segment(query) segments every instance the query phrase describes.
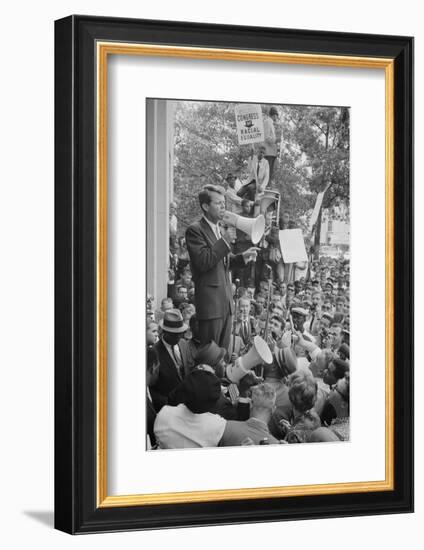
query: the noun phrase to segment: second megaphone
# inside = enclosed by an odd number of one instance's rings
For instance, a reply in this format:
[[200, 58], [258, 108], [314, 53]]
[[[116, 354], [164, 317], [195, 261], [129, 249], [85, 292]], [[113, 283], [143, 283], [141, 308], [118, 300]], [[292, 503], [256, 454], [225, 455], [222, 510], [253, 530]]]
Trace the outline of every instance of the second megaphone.
[[259, 336], [255, 336], [251, 349], [244, 355], [238, 358], [235, 363], [227, 366], [226, 373], [228, 379], [232, 382], [237, 384], [249, 371], [251, 369], [260, 363], [271, 364], [273, 359], [271, 351], [267, 343]]
[[250, 218], [237, 215], [237, 214], [226, 211], [223, 219], [223, 223], [229, 226], [240, 230], [247, 234], [250, 238], [253, 244], [257, 244], [263, 236], [265, 228], [265, 217], [261, 214], [255, 218]]

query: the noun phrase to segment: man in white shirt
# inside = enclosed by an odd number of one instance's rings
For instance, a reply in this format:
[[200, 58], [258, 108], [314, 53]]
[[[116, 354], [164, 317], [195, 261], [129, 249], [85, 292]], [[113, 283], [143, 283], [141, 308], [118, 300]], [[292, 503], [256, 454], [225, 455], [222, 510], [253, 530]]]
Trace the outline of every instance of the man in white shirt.
[[242, 199], [237, 193], [235, 186], [236, 180], [235, 176], [231, 173], [229, 173], [225, 180], [227, 182], [228, 186], [225, 193], [226, 203], [226, 209], [230, 212], [240, 215], [242, 211]]
[[226, 420], [214, 413], [215, 408], [221, 393], [221, 385], [219, 380], [209, 367], [200, 365], [185, 378], [182, 384], [182, 389], [184, 402], [174, 407], [165, 405], [157, 415], [154, 426], [154, 432], [158, 446], [162, 449], [168, 449], [202, 447], [216, 447], [220, 441], [226, 427]]

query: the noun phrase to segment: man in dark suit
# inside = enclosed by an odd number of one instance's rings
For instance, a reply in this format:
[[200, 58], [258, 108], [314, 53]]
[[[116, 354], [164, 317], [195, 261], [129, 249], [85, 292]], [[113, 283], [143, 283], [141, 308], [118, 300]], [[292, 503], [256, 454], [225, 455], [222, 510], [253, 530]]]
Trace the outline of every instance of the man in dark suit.
[[255, 318], [250, 315], [251, 300], [247, 297], [244, 296], [238, 299], [238, 318], [235, 324], [234, 330], [234, 334], [242, 338], [243, 345], [245, 348], [249, 348], [252, 342], [254, 337], [257, 333], [257, 323]]
[[237, 256], [231, 253], [232, 232], [218, 224], [225, 218], [225, 197], [220, 188], [212, 185], [206, 185], [199, 194], [199, 203], [203, 215], [201, 219], [189, 226], [186, 232], [186, 242], [190, 258], [191, 269], [195, 286], [195, 297], [196, 315], [199, 322], [199, 337], [202, 345], [214, 340], [219, 346], [228, 350], [231, 331], [231, 321], [234, 307], [229, 269], [233, 267], [242, 266], [257, 258], [257, 248], [252, 247]]
[[150, 391], [153, 403], [157, 411], [164, 405], [167, 404], [171, 394], [180, 384], [188, 372], [187, 342], [183, 336], [188, 327], [184, 322], [180, 311], [175, 309], [165, 311], [163, 319], [158, 323], [162, 331], [162, 338], [153, 346], [159, 358], [159, 372], [155, 384], [150, 387]]

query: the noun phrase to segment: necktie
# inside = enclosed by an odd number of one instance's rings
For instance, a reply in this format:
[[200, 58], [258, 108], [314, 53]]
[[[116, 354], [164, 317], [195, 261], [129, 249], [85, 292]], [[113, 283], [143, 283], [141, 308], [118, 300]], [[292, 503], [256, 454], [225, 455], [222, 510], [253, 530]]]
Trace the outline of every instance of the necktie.
[[248, 338], [248, 332], [247, 321], [244, 321], [243, 324], [243, 328], [242, 335], [244, 343], [246, 343]]
[[182, 377], [182, 364], [181, 353], [179, 348], [178, 345], [175, 345], [172, 349], [175, 362], [177, 366], [178, 371], [181, 377]]

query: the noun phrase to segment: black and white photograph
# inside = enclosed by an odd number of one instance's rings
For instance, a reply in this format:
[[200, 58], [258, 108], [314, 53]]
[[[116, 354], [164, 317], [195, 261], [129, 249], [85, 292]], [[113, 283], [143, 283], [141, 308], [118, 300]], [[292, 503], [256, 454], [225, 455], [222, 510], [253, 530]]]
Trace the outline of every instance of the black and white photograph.
[[349, 440], [350, 340], [350, 109], [346, 106], [326, 106], [244, 103], [148, 98], [146, 102], [146, 173], [147, 297], [146, 326], [146, 446], [150, 450], [328, 442], [339, 443]]

